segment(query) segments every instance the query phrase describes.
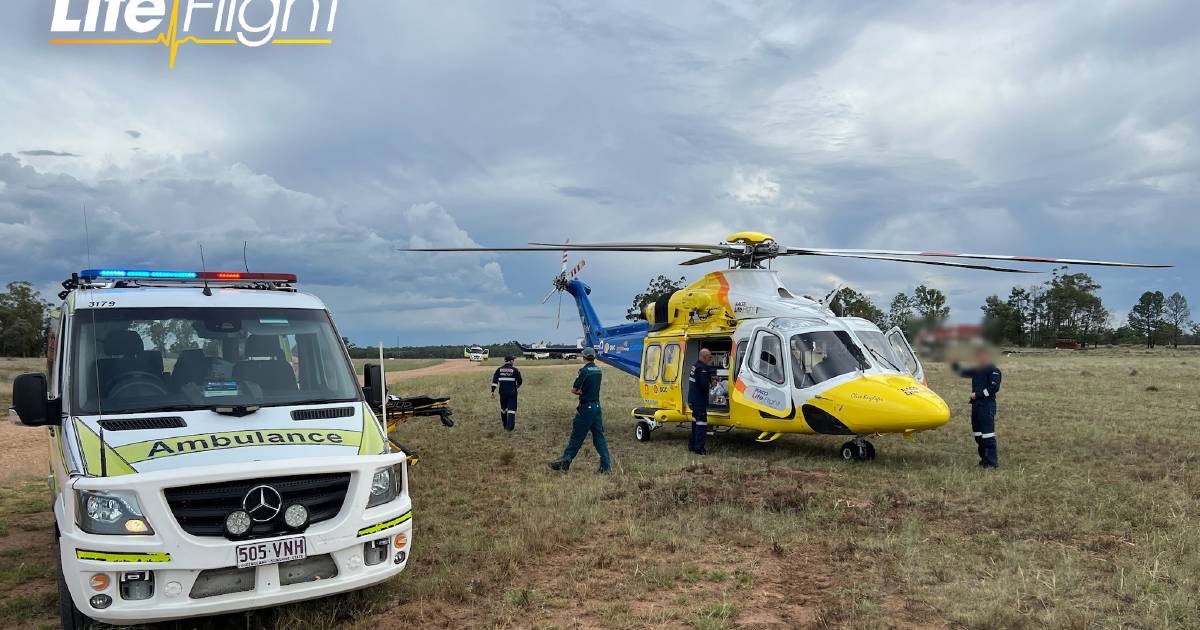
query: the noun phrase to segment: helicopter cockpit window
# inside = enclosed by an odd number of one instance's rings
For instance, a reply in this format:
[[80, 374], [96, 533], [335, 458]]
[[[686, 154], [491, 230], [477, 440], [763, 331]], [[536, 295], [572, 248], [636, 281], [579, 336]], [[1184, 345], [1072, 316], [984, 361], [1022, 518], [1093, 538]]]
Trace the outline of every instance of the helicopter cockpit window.
[[845, 374], [865, 369], [869, 366], [862, 352], [853, 342], [849, 335], [842, 331], [823, 331], [793, 335], [789, 342], [795, 386], [801, 389], [813, 386]]
[[861, 342], [883, 369], [901, 372], [912, 372], [905, 360], [908, 354], [906, 349], [903, 355], [898, 355], [892, 344], [888, 341], [882, 332], [875, 331], [857, 330], [856, 334]]
[[773, 382], [781, 384], [785, 382], [785, 371], [782, 354], [781, 341], [776, 335], [769, 333], [760, 333], [757, 339], [755, 354], [751, 360], [751, 370]]

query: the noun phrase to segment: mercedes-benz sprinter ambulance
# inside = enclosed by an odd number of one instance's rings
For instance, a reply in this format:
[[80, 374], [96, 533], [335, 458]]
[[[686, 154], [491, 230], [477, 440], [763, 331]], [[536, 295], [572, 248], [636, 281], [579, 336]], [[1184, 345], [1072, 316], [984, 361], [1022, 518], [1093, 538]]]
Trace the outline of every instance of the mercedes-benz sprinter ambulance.
[[321, 300], [296, 290], [294, 274], [107, 269], [85, 271], [69, 279], [50, 321], [47, 373], [19, 375], [14, 384], [14, 409], [23, 424], [49, 429], [49, 467], [58, 537], [60, 610], [65, 628], [87, 627], [94, 620], [112, 624], [143, 623], [246, 610], [321, 597], [375, 585], [404, 570], [411, 543], [412, 514], [404, 453], [390, 451], [383, 427], [365, 402], [343, 342]]

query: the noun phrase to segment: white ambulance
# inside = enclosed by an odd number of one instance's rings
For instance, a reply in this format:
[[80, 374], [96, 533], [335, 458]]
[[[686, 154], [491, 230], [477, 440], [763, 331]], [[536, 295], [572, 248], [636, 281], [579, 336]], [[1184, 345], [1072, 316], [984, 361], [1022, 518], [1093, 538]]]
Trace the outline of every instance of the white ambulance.
[[88, 627], [93, 620], [111, 624], [133, 624], [233, 612], [316, 598], [375, 585], [402, 571], [408, 561], [413, 523], [404, 452], [391, 452], [383, 427], [366, 404], [343, 343], [321, 300], [295, 290], [294, 274], [107, 269], [83, 271], [64, 283], [63, 302], [51, 317], [47, 374], [24, 374], [14, 381], [14, 409], [23, 424], [49, 428], [51, 479], [58, 536], [60, 609], [64, 628]]

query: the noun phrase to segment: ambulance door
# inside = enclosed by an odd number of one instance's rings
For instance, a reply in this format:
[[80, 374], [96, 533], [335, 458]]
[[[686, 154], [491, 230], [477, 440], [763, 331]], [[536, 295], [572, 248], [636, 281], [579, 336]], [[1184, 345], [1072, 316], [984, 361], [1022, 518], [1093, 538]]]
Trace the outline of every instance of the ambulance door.
[[791, 396], [790, 368], [785, 351], [785, 341], [779, 333], [765, 325], [755, 327], [746, 343], [747, 350], [739, 365], [736, 383], [731, 396], [732, 401], [777, 417], [791, 416], [794, 412]]
[[918, 382], [925, 382], [925, 375], [923, 367], [901, 329], [896, 327], [888, 331], [885, 336], [902, 363], [900, 367], [912, 375]]

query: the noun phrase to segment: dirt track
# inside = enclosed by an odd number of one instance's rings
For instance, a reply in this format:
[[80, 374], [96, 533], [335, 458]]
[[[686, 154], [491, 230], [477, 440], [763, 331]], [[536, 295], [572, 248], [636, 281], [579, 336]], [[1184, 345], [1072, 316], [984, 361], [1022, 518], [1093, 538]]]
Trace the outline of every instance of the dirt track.
[[[466, 359], [448, 359], [442, 363], [428, 367], [389, 373], [386, 378], [389, 383], [393, 383], [432, 376], [475, 372], [482, 375], [491, 374], [497, 366], [479, 364]], [[521, 370], [536, 369], [546, 369], [558, 367], [571, 367], [567, 365], [560, 364], [546, 365], [537, 365], [526, 363], [519, 366]]]
[[49, 440], [47, 429], [27, 427], [5, 420], [0, 422], [0, 450], [4, 455], [0, 459], [0, 483], [14, 479], [31, 475], [40, 476], [48, 472], [47, 456]]

